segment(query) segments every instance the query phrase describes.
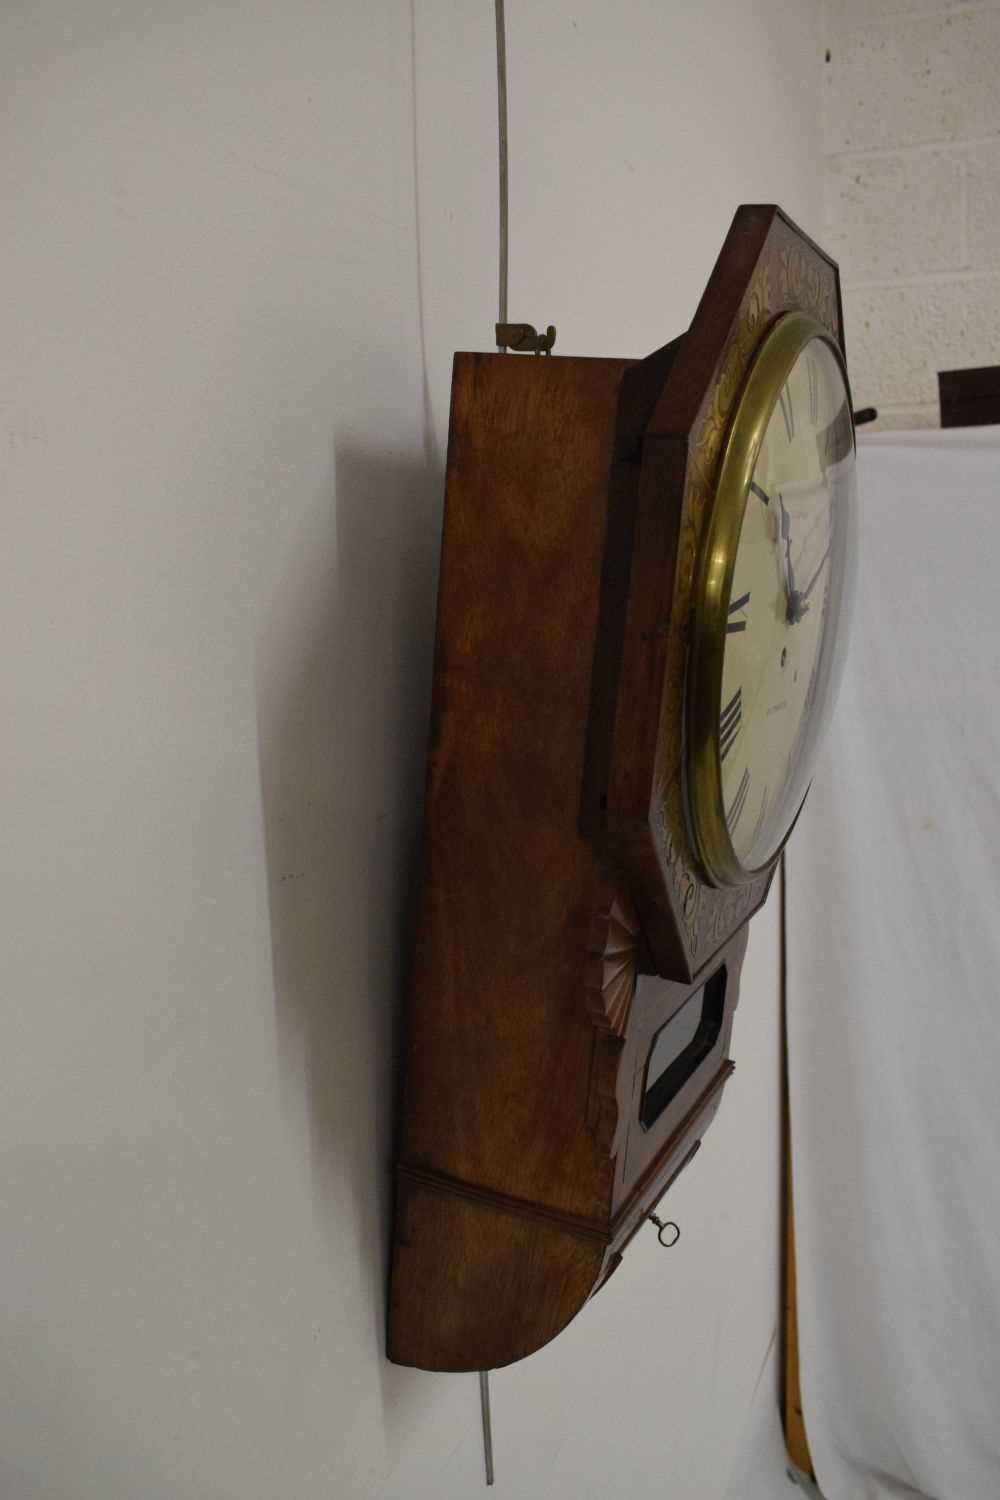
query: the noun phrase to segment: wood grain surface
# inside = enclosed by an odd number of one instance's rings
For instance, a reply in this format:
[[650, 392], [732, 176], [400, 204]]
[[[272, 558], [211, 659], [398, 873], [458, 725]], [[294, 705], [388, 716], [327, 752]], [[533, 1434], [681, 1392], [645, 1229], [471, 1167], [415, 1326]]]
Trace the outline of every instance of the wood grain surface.
[[557, 1334], [619, 1262], [622, 1249], [713, 1117], [731, 1067], [727, 1052], [746, 933], [727, 952], [726, 1016], [713, 1046], [652, 1128], [642, 1129], [637, 1114], [651, 1038], [698, 985], [653, 979], [636, 991], [641, 935], [629, 892], [580, 833], [580, 809], [612, 459], [624, 361], [459, 354], [455, 361], [418, 926], [408, 1013], [389, 1318], [389, 1355], [396, 1361], [437, 1369], [489, 1369], [522, 1357]]

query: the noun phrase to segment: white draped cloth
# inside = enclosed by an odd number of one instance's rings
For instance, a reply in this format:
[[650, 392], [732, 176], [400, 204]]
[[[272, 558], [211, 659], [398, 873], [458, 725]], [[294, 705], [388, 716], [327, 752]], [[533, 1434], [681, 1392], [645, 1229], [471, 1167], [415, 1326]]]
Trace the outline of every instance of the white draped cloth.
[[816, 1475], [826, 1500], [921, 1496], [937, 1500], [1000, 1500], [1000, 427], [947, 432], [876, 435], [859, 443], [861, 561], [850, 655], [828, 745], [786, 857], [790, 1093], [803, 1407]]

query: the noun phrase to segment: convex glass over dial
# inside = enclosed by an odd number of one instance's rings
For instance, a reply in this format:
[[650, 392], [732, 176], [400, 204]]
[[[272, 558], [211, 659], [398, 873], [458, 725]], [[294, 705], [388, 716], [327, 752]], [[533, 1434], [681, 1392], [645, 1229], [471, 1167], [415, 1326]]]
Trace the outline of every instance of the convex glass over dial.
[[708, 874], [718, 884], [738, 884], [772, 861], [788, 834], [806, 793], [815, 758], [835, 698], [846, 642], [855, 546], [856, 476], [854, 432], [849, 388], [839, 346], [823, 327], [802, 314], [787, 314], [765, 338], [752, 365], [725, 443], [695, 591], [689, 693], [688, 803], [696, 846]]

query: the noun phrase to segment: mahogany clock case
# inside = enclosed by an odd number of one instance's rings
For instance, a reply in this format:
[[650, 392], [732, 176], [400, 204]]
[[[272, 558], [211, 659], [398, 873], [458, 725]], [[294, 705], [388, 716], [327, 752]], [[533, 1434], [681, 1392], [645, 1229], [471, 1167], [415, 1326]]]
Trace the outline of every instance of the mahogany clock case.
[[720, 891], [697, 868], [683, 806], [683, 696], [692, 572], [728, 417], [759, 338], [783, 311], [804, 309], [841, 337], [837, 269], [773, 206], [739, 209], [689, 333], [644, 361], [457, 354], [454, 367], [417, 934], [409, 995], [388, 1322], [389, 1358], [437, 1371], [493, 1368], [526, 1356], [557, 1334], [617, 1267], [626, 1244], [697, 1147], [733, 1068], [728, 1049], [750, 914], [765, 899], [770, 871], [744, 887]]

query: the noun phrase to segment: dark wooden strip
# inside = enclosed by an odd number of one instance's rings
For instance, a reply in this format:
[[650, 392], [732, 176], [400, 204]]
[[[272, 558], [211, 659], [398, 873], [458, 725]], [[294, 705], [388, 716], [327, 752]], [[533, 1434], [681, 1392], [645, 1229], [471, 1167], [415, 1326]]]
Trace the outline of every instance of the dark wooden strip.
[[942, 427], [984, 425], [1000, 423], [1000, 365], [940, 372], [938, 378]]
[[419, 1183], [443, 1194], [486, 1204], [501, 1211], [553, 1226], [579, 1237], [609, 1245], [612, 1238], [606, 1227], [592, 1220], [568, 1214], [491, 1190], [481, 1188], [443, 1173], [399, 1162], [396, 1167], [397, 1175]]

